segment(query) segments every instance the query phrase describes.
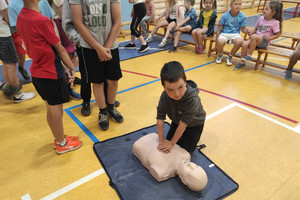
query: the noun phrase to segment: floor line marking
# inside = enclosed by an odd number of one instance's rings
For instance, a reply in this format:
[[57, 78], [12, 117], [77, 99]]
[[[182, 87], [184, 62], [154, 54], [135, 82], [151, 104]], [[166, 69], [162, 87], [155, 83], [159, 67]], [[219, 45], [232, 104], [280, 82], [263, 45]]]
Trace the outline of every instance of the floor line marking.
[[21, 200], [31, 200], [31, 198], [29, 194], [25, 194], [27, 195], [23, 195], [21, 198]]
[[208, 115], [205, 120], [208, 120], [226, 111], [236, 106], [237, 103], [234, 103], [230, 104], [227, 106], [215, 112]]
[[77, 187], [97, 177], [105, 172], [103, 168], [100, 169], [76, 181], [72, 183], [49, 195], [41, 199], [42, 200], [51, 200], [56, 198], [60, 196]]
[[299, 134], [300, 134], [300, 129], [299, 127], [300, 125], [295, 128], [287, 125], [281, 122], [274, 119], [272, 119], [272, 118], [258, 112], [244, 106], [240, 104], [236, 104], [236, 106], [245, 110], [256, 115], [261, 117], [274, 123], [281, 126], [293, 131]]

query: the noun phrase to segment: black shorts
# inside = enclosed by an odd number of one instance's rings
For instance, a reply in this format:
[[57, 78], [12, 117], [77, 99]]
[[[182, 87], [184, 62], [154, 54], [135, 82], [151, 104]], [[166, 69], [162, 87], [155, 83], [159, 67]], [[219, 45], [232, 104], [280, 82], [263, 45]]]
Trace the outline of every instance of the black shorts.
[[169, 17], [166, 19], [169, 24], [172, 22], [175, 22], [176, 24], [176, 19], [170, 19]]
[[[200, 126], [191, 127], [187, 127], [180, 139], [178, 140], [177, 145], [178, 145], [189, 152], [190, 153], [192, 153], [195, 149], [196, 148], [201, 136], [203, 129], [204, 125], [198, 125]], [[178, 126], [178, 125], [172, 122], [166, 138], [167, 140], [171, 140]]]
[[0, 60], [1, 60], [5, 63], [9, 64], [13, 64], [18, 63], [18, 58], [17, 53], [13, 40], [11, 36], [7, 37], [0, 37]]
[[89, 83], [103, 83], [106, 79], [115, 81], [119, 80], [122, 76], [122, 74], [120, 66], [120, 61], [118, 48], [111, 50], [112, 59], [108, 61], [100, 61], [97, 52], [93, 49], [92, 49], [81, 47], [79, 52], [78, 50], [79, 64], [79, 65], [83, 67], [84, 68], [83, 70], [86, 74], [86, 78]]
[[264, 36], [262, 41], [259, 45], [255, 46], [260, 49], [264, 49], [268, 47], [268, 43], [266, 39], [266, 37], [265, 39]]
[[65, 79], [50, 79], [36, 78], [32, 77], [32, 82], [42, 99], [46, 101], [50, 105], [57, 105], [65, 103], [69, 101], [70, 100], [69, 93], [66, 81]]

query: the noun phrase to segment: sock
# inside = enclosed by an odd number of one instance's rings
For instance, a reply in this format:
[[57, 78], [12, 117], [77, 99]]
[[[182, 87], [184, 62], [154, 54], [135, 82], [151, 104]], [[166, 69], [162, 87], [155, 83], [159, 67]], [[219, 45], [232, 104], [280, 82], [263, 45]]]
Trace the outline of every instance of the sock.
[[99, 109], [101, 114], [103, 114], [107, 115], [108, 114], [107, 109], [108, 108], [103, 108], [105, 109]]
[[152, 37], [151, 33], [148, 37], [150, 40]]
[[107, 109], [109, 110], [113, 110], [114, 108], [114, 104], [107, 104]]
[[66, 145], [66, 141], [64, 137], [64, 140], [61, 142], [57, 142], [57, 145], [63, 146], [62, 147]]
[[177, 50], [177, 47], [173, 46], [174, 49]]
[[230, 54], [228, 54], [228, 57], [231, 58], [233, 56]]

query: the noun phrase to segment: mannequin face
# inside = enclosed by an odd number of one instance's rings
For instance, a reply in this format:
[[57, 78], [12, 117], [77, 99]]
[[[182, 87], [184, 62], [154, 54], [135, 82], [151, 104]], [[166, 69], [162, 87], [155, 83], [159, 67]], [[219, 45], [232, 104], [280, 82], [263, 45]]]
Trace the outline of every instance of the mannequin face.
[[207, 176], [205, 171], [199, 166], [192, 162], [186, 162], [181, 166], [179, 167], [178, 172], [177, 172], [183, 183], [192, 190], [195, 191], [200, 191], [206, 186], [208, 179], [207, 181]]

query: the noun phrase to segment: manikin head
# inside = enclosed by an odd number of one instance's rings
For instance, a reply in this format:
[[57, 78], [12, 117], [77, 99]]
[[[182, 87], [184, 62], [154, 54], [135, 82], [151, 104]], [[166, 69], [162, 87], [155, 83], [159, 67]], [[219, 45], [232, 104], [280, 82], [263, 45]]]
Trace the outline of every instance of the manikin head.
[[197, 192], [203, 190], [206, 185], [207, 185], [208, 179], [205, 171], [199, 166], [192, 162], [186, 162], [179, 166], [177, 173], [183, 183], [190, 189]]

